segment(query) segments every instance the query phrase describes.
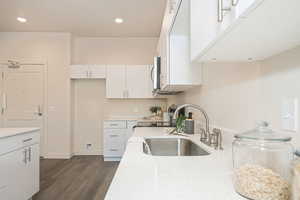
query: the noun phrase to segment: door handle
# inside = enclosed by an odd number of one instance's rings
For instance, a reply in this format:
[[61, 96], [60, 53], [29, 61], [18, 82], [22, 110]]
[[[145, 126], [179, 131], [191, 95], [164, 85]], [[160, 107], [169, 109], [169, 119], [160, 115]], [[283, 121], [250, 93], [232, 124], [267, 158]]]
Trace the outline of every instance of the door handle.
[[39, 115], [37, 116], [42, 116], [43, 114], [42, 110], [41, 105], [38, 105], [37, 110], [37, 112], [33, 113]]
[[[229, 7], [224, 8], [223, 1], [224, 0], [218, 0], [218, 22], [223, 22], [224, 14], [225, 11], [229, 11], [232, 9]], [[234, 1], [236, 0], [231, 0]]]
[[4, 114], [4, 113], [7, 108], [7, 100], [6, 93], [3, 93], [2, 96], [2, 106], [1, 113]]

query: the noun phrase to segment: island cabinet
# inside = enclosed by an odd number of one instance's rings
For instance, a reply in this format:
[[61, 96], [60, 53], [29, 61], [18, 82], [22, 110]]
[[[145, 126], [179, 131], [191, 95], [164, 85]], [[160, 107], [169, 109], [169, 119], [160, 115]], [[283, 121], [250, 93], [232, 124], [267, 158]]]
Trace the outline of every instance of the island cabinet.
[[14, 200], [27, 200], [31, 198], [35, 194], [39, 191], [39, 134], [37, 130], [33, 132], [1, 138], [0, 139], [0, 191], [1, 199]]

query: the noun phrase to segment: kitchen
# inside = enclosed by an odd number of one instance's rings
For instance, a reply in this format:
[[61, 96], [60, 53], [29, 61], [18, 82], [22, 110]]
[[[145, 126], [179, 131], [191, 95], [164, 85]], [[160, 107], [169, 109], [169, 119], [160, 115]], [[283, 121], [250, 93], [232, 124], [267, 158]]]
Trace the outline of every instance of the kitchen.
[[[243, 140], [242, 133], [255, 128], [257, 124], [269, 131], [264, 120], [275, 133], [273, 139], [283, 139], [281, 149], [286, 159], [295, 151], [288, 148], [284, 151], [282, 145], [291, 143], [296, 150], [300, 145], [300, 139], [298, 135], [299, 95], [300, 15], [297, 10], [300, 3], [296, 0], [291, 0], [288, 4], [278, 0], [213, 0], [173, 0], [152, 2], [148, 1], [129, 0], [125, 2], [114, 0], [108, 2], [93, 0], [89, 2], [64, 0], [60, 1], [29, 2], [12, 0], [1, 3], [0, 26], [1, 109], [0, 150], [1, 176], [0, 189], [1, 199], [17, 200], [38, 199], [195, 199], [245, 199], [238, 194], [237, 181], [232, 179], [235, 166], [231, 163], [240, 159], [240, 146], [232, 144], [233, 140]], [[155, 138], [175, 138], [179, 141], [204, 150], [210, 155], [176, 156], [161, 156], [161, 152], [168, 146], [163, 139], [155, 142]], [[252, 148], [245, 144], [247, 156], [242, 156], [244, 161], [264, 163], [276, 155], [268, 152], [269, 138], [259, 139]], [[174, 105], [194, 104], [198, 106], [186, 106], [182, 115], [192, 112], [194, 134], [188, 135], [181, 132], [170, 134], [176, 125], [177, 130], [186, 131], [182, 126], [190, 120], [184, 120], [180, 127], [174, 120], [176, 105], [170, 117], [167, 110]], [[249, 157], [257, 144], [264, 144], [266, 156], [264, 161]], [[278, 164], [272, 171], [281, 175], [290, 171], [289, 161]], [[252, 199], [288, 199], [284, 197], [262, 198], [252, 197]], [[139, 127], [145, 124], [168, 127]], [[209, 144], [206, 138], [213, 138]], [[232, 149], [238, 151], [232, 156]], [[290, 160], [297, 159], [294, 154]]]

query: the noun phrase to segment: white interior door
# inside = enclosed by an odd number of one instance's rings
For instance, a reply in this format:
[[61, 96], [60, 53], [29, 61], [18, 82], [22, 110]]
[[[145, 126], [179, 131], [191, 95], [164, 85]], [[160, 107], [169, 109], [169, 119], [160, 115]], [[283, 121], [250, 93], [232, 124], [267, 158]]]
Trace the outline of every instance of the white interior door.
[[44, 118], [43, 114], [44, 94], [44, 65], [32, 65], [34, 66], [25, 65], [15, 69], [9, 68], [4, 69], [3, 94], [3, 99], [2, 106], [4, 110], [2, 117], [2, 127], [38, 127], [42, 130], [40, 132], [41, 134], [41, 155], [43, 155], [44, 143]]

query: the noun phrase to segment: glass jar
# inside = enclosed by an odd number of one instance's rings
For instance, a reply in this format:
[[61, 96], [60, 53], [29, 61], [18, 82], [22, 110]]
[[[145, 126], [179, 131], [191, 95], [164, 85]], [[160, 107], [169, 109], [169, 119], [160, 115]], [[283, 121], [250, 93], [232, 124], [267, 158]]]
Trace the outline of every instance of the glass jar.
[[235, 139], [232, 146], [234, 171], [233, 176], [233, 181], [236, 192], [249, 199], [256, 200], [286, 200], [290, 199], [291, 187], [291, 172], [290, 168], [294, 155], [294, 149], [290, 142], [292, 138], [285, 135], [276, 133], [269, 128], [268, 127], [268, 123], [261, 121], [256, 129], [243, 133], [235, 135]]
[[296, 154], [296, 158], [293, 162], [292, 167], [292, 200], [300, 200], [300, 152], [299, 150], [294, 154]]

